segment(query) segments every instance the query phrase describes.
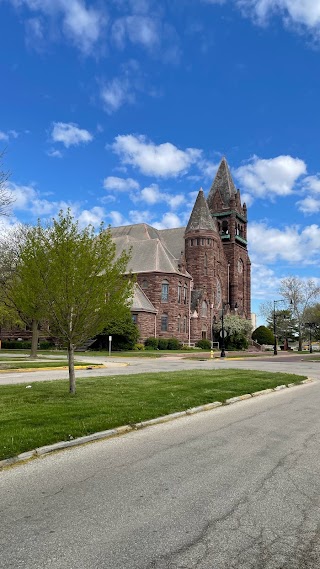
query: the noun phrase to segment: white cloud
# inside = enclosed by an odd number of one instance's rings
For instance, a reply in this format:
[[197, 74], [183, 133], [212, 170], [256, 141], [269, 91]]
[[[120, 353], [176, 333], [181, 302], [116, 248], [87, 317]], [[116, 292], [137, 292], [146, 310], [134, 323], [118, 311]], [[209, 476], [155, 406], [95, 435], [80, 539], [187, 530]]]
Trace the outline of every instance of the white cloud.
[[162, 192], [157, 184], [152, 184], [142, 189], [140, 193], [136, 193], [130, 196], [133, 202], [137, 202], [141, 201], [146, 203], [149, 205], [156, 205], [160, 203], [160, 202], [164, 202], [172, 208], [170, 209], [177, 209], [181, 205], [185, 203], [185, 196], [181, 194], [177, 194], [173, 195], [166, 192]]
[[310, 176], [305, 177], [302, 182], [302, 191], [306, 194], [305, 198], [301, 200], [296, 202], [298, 209], [307, 215], [316, 214], [320, 212], [320, 178], [319, 173], [318, 175]]
[[0, 131], [0, 141], [8, 141], [9, 137], [8, 134], [2, 131]]
[[133, 103], [135, 99], [131, 84], [127, 78], [123, 78], [119, 77], [114, 79], [103, 86], [101, 90], [100, 94], [105, 110], [110, 114], [118, 110], [122, 106], [126, 103]]
[[63, 156], [61, 151], [53, 148], [47, 151], [47, 155], [50, 157], [62, 158], [62, 156]]
[[148, 187], [146, 187], [142, 189], [140, 195], [140, 199], [151, 205], [156, 205], [159, 201], [163, 201], [165, 199], [163, 195], [161, 193], [158, 186], [156, 184], [152, 184]]
[[188, 148], [184, 151], [179, 149], [171, 143], [165, 143], [157, 145], [150, 141], [143, 135], [133, 136], [135, 135], [120, 135], [115, 138], [115, 141], [112, 146], [114, 152], [120, 156], [122, 163], [129, 164], [139, 169], [143, 174], [162, 177], [176, 177], [186, 172], [190, 166], [196, 162], [201, 157], [201, 150], [193, 148]]
[[309, 176], [303, 179], [303, 188], [306, 192], [310, 192], [316, 194], [320, 194], [320, 179], [319, 175], [315, 176]]
[[[39, 15], [27, 21], [27, 32], [36, 40], [43, 42], [46, 32], [48, 37], [56, 39], [62, 31], [64, 37], [85, 55], [91, 54], [94, 50], [99, 42], [102, 38], [106, 23], [106, 12], [92, 6], [87, 6], [87, 2], [83, 0], [11, 0], [11, 3], [17, 8], [26, 7], [32, 12]], [[38, 17], [42, 15], [42, 20]], [[44, 18], [48, 19], [47, 23]]]
[[139, 190], [139, 183], [131, 178], [123, 178], [110, 176], [104, 179], [103, 184], [104, 189], [109, 190], [113, 190], [117, 191], [122, 192], [130, 190]]
[[150, 212], [146, 210], [143, 211], [139, 210], [132, 210], [129, 212], [130, 220], [131, 222], [135, 224], [140, 223], [150, 223], [152, 216]]
[[298, 209], [307, 215], [315, 214], [320, 212], [320, 199], [317, 199], [313, 197], [309, 196], [297, 202]]
[[248, 164], [240, 167], [234, 171], [235, 176], [239, 181], [241, 186], [246, 192], [251, 194], [256, 197], [267, 198], [272, 198], [275, 196], [285, 196], [293, 193], [295, 183], [301, 175], [306, 174], [306, 165], [303, 160], [289, 156], [280, 156], [270, 159], [260, 159], [255, 155]]
[[183, 225], [183, 224], [180, 218], [175, 214], [171, 212], [166, 212], [162, 217], [161, 221], [156, 223], [153, 223], [153, 226], [158, 229], [166, 229], [179, 227]]
[[73, 123], [54, 122], [52, 131], [51, 136], [53, 142], [62, 142], [67, 149], [71, 146], [76, 146], [80, 144], [84, 144], [92, 141], [93, 137], [90, 132], [84, 129], [79, 128], [77, 124]]
[[251, 280], [252, 298], [265, 300], [270, 296], [274, 297], [275, 294], [278, 294], [281, 279], [277, 277], [273, 269], [259, 263], [252, 263], [251, 272]]
[[319, 36], [320, 14], [320, 4], [318, 0], [237, 0], [237, 4], [244, 10], [246, 14], [255, 18], [261, 24], [266, 24], [269, 18], [273, 15], [279, 14], [286, 25], [299, 25], [304, 27], [318, 38]]
[[160, 39], [159, 36], [160, 35], [159, 24], [157, 20], [148, 16], [142, 15], [132, 15], [120, 18], [115, 21], [112, 27], [112, 37], [114, 42], [118, 48], [123, 49], [127, 41], [129, 41], [134, 44], [139, 44], [149, 49], [159, 44]]
[[301, 230], [298, 226], [287, 226], [283, 230], [273, 227], [268, 227], [266, 223], [251, 222], [248, 227], [248, 241], [250, 244], [250, 252], [253, 262], [260, 263], [262, 258], [266, 264], [274, 263], [279, 260], [285, 261], [289, 264], [299, 263], [300, 264], [311, 264], [319, 262], [320, 258], [320, 227], [315, 224], [308, 226]]
[[7, 186], [13, 197], [14, 201], [12, 205], [13, 210], [26, 210], [30, 207], [30, 203], [37, 198], [38, 194], [36, 189], [31, 185], [20, 185], [12, 182], [8, 182]]
[[208, 160], [202, 160], [199, 164], [199, 170], [200, 168], [202, 174], [207, 178], [211, 180], [213, 180], [214, 177], [217, 171], [219, 164], [220, 163], [214, 163]]
[[248, 193], [244, 192], [242, 193], [241, 194], [241, 201], [243, 205], [245, 203], [247, 207], [250, 207], [254, 201], [254, 199], [252, 195]]
[[111, 219], [110, 224], [115, 227], [128, 224], [128, 222], [124, 217], [121, 212], [119, 212], [114, 210], [110, 212], [105, 216]]
[[19, 135], [19, 134], [17, 131], [13, 130], [9, 130], [5, 132], [0, 130], [0, 141], [3, 141], [7, 142], [12, 138], [16, 139]]
[[79, 223], [80, 227], [85, 227], [90, 224], [97, 228], [105, 218], [106, 216], [104, 209], [100, 207], [96, 206], [89, 210], [82, 210], [80, 214], [77, 216]]

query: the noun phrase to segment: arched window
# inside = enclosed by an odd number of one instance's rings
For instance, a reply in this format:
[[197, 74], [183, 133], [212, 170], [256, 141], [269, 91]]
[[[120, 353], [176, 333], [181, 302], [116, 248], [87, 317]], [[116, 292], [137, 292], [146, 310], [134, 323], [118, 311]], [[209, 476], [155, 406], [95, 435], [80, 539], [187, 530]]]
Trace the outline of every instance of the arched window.
[[223, 234], [227, 234], [229, 233], [228, 226], [228, 221], [224, 220], [222, 223], [222, 232]]
[[168, 331], [168, 315], [164, 313], [161, 317], [161, 331], [164, 332]]
[[183, 323], [183, 332], [186, 333], [187, 331], [187, 318], [188, 317], [184, 316]]
[[179, 313], [177, 320], [177, 331], [180, 332], [181, 332], [181, 316]]
[[208, 254], [205, 254], [204, 259], [204, 274], [207, 275], [208, 273], [207, 255]]
[[163, 280], [165, 281], [162, 281], [161, 290], [161, 301], [164, 302], [168, 302], [169, 296], [169, 283], [167, 280]]
[[142, 282], [141, 287], [143, 289], [147, 289], [148, 287], [148, 282], [145, 278]]
[[182, 300], [182, 285], [180, 281], [178, 284], [178, 303], [180, 304]]
[[207, 313], [208, 309], [206, 301], [204, 301], [202, 302], [202, 306], [201, 313], [202, 317], [207, 317]]
[[183, 295], [183, 303], [186, 304], [187, 304], [187, 286], [188, 285], [184, 284]]

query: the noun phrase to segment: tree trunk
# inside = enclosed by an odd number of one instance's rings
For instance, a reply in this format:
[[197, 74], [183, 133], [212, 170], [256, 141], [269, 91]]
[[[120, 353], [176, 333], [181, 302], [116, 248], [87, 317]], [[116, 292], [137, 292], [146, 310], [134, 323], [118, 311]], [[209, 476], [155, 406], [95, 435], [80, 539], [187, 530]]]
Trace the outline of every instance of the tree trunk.
[[38, 320], [33, 319], [32, 322], [32, 334], [31, 349], [30, 358], [36, 358], [37, 356], [38, 342], [39, 333], [38, 328]]
[[75, 378], [74, 361], [74, 346], [70, 341], [68, 344], [68, 357], [69, 377], [69, 390], [70, 394], [75, 395], [76, 391], [76, 382]]

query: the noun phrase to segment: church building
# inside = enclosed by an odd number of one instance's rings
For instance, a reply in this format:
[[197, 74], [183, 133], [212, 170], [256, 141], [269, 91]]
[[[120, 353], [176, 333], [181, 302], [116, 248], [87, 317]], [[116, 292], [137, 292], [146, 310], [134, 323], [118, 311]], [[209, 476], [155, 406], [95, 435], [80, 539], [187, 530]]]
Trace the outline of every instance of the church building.
[[148, 337], [178, 338], [182, 343], [192, 344], [201, 339], [212, 339], [212, 323], [220, 320], [222, 312], [236, 314], [246, 319], [251, 320], [250, 295], [250, 261], [247, 249], [247, 209], [245, 203], [241, 204], [240, 192], [235, 186], [226, 159], [223, 157], [207, 198], [201, 188], [199, 192], [186, 227], [158, 230], [147, 224], [139, 224], [110, 228], [119, 255], [123, 249], [131, 250], [131, 258], [127, 267], [137, 278], [131, 309], [132, 317], [139, 329], [141, 342]]

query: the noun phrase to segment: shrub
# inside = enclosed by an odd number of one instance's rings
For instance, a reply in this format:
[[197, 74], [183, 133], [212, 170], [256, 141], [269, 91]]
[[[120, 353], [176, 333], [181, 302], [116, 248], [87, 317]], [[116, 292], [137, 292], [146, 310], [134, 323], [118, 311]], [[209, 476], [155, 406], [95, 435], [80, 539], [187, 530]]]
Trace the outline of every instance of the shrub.
[[202, 349], [207, 350], [211, 349], [211, 341], [207, 339], [201, 339], [196, 343], [196, 347], [198, 347]]
[[145, 347], [149, 349], [157, 349], [158, 347], [158, 339], [154, 337], [150, 337], [146, 339], [144, 343]]
[[164, 338], [159, 338], [158, 341], [158, 349], [160, 350], [164, 350], [168, 349], [168, 339]]
[[259, 343], [259, 344], [263, 344], [272, 345], [274, 342], [274, 336], [271, 330], [265, 326], [259, 326], [252, 334], [252, 339]]
[[177, 338], [169, 338], [168, 341], [168, 350], [177, 350], [181, 349], [181, 344]]
[[248, 348], [248, 341], [246, 337], [240, 334], [234, 334], [230, 336], [228, 336], [225, 340], [225, 348], [229, 350], [244, 350]]
[[145, 347], [144, 344], [140, 343], [136, 343], [138, 344], [135, 344], [134, 349], [136, 351], [144, 351]]
[[[4, 340], [1, 344], [3, 349], [20, 349], [24, 350], [31, 349], [31, 341], [26, 341], [28, 340], [23, 341], [13, 340]], [[48, 341], [43, 341], [38, 344], [39, 349], [43, 350], [55, 348], [54, 344]]]

